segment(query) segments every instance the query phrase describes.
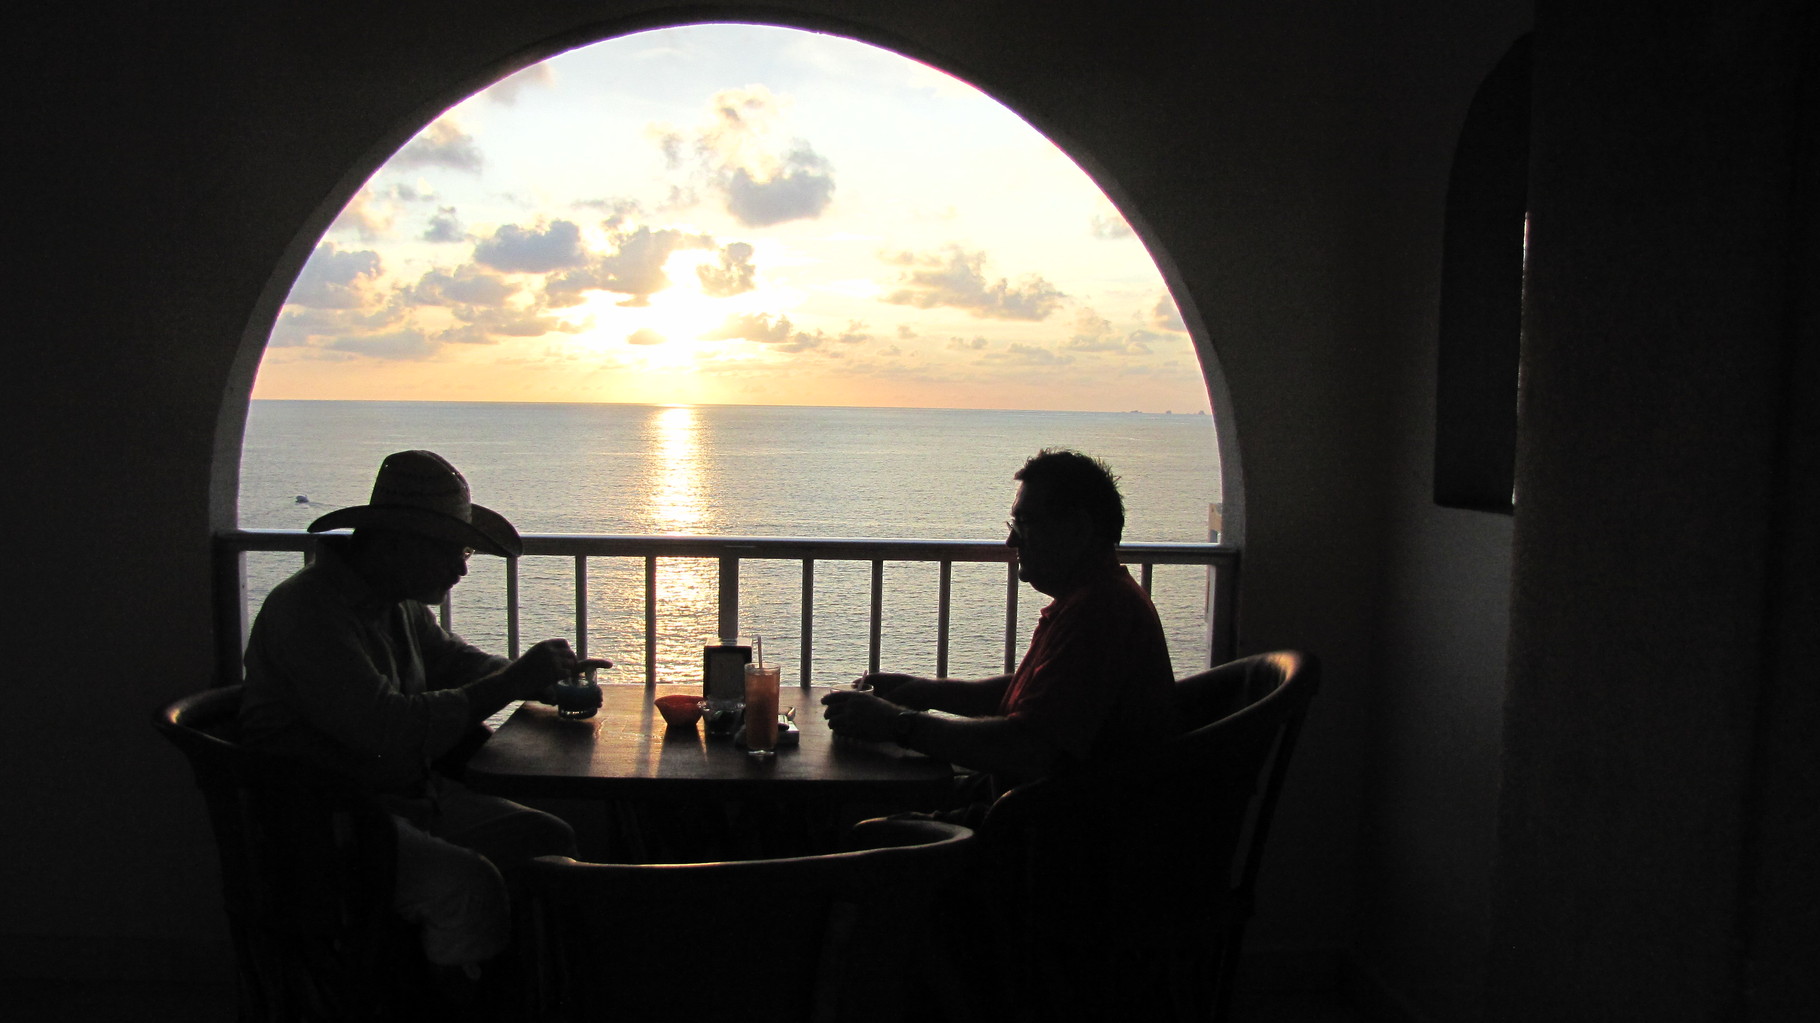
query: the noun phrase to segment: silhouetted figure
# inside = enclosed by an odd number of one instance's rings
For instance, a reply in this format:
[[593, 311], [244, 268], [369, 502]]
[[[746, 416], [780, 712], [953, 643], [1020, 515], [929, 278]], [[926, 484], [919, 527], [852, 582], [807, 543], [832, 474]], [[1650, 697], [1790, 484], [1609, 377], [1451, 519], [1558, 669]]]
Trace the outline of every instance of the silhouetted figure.
[[[1173, 672], [1162, 628], [1152, 602], [1115, 556], [1124, 525], [1123, 502], [1115, 479], [1103, 462], [1074, 451], [1046, 450], [1028, 460], [1013, 477], [1021, 482], [1012, 509], [1006, 543], [1016, 549], [1019, 577], [1055, 600], [1042, 610], [1030, 644], [1015, 673], [974, 680], [930, 679], [895, 673], [872, 673], [859, 680], [872, 691], [836, 691], [823, 697], [827, 719], [834, 732], [871, 741], [890, 741], [990, 776], [996, 791], [1087, 761], [1164, 742], [1180, 732], [1173, 701]], [[959, 718], [922, 713], [941, 710]]]
[[467, 481], [446, 459], [425, 450], [388, 455], [378, 472], [369, 504], [336, 510], [310, 523], [311, 532], [353, 527], [352, 537], [324, 537], [314, 561], [273, 589], [256, 617], [245, 654], [246, 688], [240, 717], [246, 744], [344, 772], [394, 813], [398, 840], [395, 907], [407, 919], [421, 924], [424, 954], [450, 984], [472, 982], [508, 947], [512, 932], [507, 878], [532, 855], [576, 853], [573, 829], [556, 816], [468, 790], [432, 765], [484, 732], [484, 720], [515, 700], [532, 698], [598, 708], [599, 690], [560, 684], [610, 662], [578, 659], [566, 640], [549, 638], [513, 661], [478, 649], [442, 628], [431, 611], [460, 580], [474, 551], [512, 557], [523, 551], [519, 534], [503, 516], [472, 502]]
[[[1101, 461], [1072, 451], [1044, 450], [1013, 475], [1021, 483], [1011, 510], [1006, 543], [1016, 549], [1019, 577], [1054, 600], [1042, 610], [1029, 646], [1015, 673], [974, 680], [930, 679], [895, 673], [872, 673], [859, 680], [872, 691], [836, 691], [823, 697], [828, 723], [837, 734], [898, 744], [977, 772], [960, 778], [953, 804], [933, 816], [979, 828], [993, 799], [1006, 789], [1092, 762], [1160, 746], [1180, 734], [1172, 667], [1159, 618], [1150, 599], [1115, 557], [1125, 518], [1116, 479]], [[975, 870], [957, 879], [930, 909], [934, 936], [920, 953], [946, 964], [906, 963], [906, 976], [949, 976], [978, 1019], [1061, 1018], [1025, 998], [1029, 990], [1012, 980], [1020, 929], [1009, 922], [1024, 881], [1018, 870], [988, 854]], [[928, 1017], [946, 998], [912, 987], [907, 1018]]]

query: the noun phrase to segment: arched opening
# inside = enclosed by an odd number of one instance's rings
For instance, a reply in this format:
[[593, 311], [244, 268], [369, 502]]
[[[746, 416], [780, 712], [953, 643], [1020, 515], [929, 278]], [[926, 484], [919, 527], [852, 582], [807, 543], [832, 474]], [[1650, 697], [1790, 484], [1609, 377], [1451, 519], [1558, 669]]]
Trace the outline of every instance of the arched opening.
[[[1226, 415], [1207, 345], [1199, 347], [1137, 231], [1079, 166], [1011, 111], [935, 69], [853, 40], [760, 25], [697, 25], [617, 36], [536, 63], [455, 104], [329, 201], [318, 237], [299, 241], [296, 272], [275, 286], [236, 502], [239, 525], [297, 530], [328, 506], [358, 502], [381, 455], [402, 446], [438, 447], [465, 469], [484, 498], [531, 532], [997, 537], [1015, 465], [1040, 446], [1073, 446], [1104, 456], [1126, 477], [1133, 540], [1189, 542], [1235, 538], [1234, 521], [1209, 512], [1235, 504], [1230, 441], [1207, 414]], [[879, 490], [850, 501], [858, 489], [827, 461], [842, 441], [889, 434], [891, 455], [905, 455], [909, 408], [974, 412], [937, 428], [899, 464], [881, 464], [880, 446], [855, 445], [852, 457], [881, 471]], [[702, 605], [683, 647], [712, 632], [705, 574], [661, 589], [661, 601]], [[489, 403], [489, 422], [446, 419], [431, 403]], [[298, 437], [321, 457], [310, 478], [266, 471], [296, 461]], [[781, 406], [822, 409], [820, 426], [776, 422]], [[1160, 581], [1204, 602], [1204, 582], [1188, 576]], [[898, 411], [834, 426], [857, 407]], [[566, 584], [555, 574], [525, 584], [558, 595]], [[1196, 493], [1153, 496], [1164, 477]], [[983, 437], [1001, 443], [969, 452], [953, 440]], [[640, 410], [609, 424], [598, 419], [605, 407]], [[631, 623], [595, 617], [601, 629], [627, 631]], [[1057, 427], [1056, 414], [1094, 417]], [[274, 560], [263, 586], [286, 571]]]

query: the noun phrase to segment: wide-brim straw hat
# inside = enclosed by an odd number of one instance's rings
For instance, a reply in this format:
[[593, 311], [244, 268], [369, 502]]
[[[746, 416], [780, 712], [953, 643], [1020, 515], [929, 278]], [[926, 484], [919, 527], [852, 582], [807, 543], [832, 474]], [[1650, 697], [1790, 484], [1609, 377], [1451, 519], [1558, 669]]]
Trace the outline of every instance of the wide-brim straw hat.
[[343, 507], [318, 518], [307, 527], [311, 533], [343, 528], [372, 528], [402, 530], [460, 543], [476, 550], [500, 556], [519, 556], [523, 550], [522, 540], [512, 524], [498, 513], [472, 502], [467, 480], [445, 459], [430, 451], [412, 450], [388, 454], [378, 471], [368, 505]]

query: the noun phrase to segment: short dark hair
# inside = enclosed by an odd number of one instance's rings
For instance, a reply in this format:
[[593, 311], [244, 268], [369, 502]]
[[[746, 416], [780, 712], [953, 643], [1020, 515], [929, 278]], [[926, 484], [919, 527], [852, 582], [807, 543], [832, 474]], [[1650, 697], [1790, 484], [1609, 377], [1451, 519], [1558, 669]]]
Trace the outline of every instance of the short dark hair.
[[1029, 459], [1013, 478], [1026, 484], [1043, 488], [1049, 507], [1062, 512], [1084, 511], [1094, 526], [1094, 537], [1113, 548], [1121, 541], [1126, 513], [1116, 477], [1103, 460], [1067, 449], [1045, 449]]

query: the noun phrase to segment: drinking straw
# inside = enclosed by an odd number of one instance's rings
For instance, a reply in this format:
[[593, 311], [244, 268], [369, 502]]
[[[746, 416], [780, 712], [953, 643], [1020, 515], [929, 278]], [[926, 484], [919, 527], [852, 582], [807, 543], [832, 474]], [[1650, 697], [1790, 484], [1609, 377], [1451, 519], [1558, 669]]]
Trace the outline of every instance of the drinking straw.
[[755, 644], [758, 667], [762, 671], [764, 664], [762, 653], [762, 635], [755, 635]]

